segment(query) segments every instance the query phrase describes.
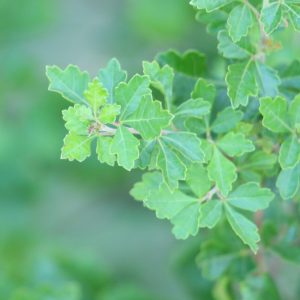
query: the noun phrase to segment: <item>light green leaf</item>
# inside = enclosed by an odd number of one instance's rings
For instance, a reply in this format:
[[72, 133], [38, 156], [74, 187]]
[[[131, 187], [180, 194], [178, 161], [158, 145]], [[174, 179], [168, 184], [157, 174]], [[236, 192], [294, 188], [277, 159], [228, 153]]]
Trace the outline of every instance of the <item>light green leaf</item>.
[[191, 99], [182, 103], [176, 110], [175, 113], [175, 117], [180, 118], [185, 118], [189, 117], [200, 118], [210, 113], [211, 105], [210, 103], [200, 98], [196, 99]]
[[117, 104], [121, 105], [121, 112], [120, 121], [124, 120], [136, 110], [140, 103], [143, 98], [143, 96], [147, 94], [151, 94], [151, 90], [149, 88], [150, 81], [148, 76], [142, 76], [137, 74], [127, 83], [121, 82], [117, 87], [115, 91], [115, 96]]
[[[158, 151], [158, 147], [155, 141], [153, 140], [148, 141], [142, 140], [140, 142], [140, 154], [139, 158], [136, 162], [137, 167], [138, 167], [142, 169], [146, 169], [148, 166], [150, 170], [156, 168], [156, 162]], [[152, 167], [153, 163], [154, 164], [153, 168]]]
[[115, 122], [116, 121], [116, 117], [120, 114], [121, 107], [119, 105], [115, 104], [106, 104], [106, 105], [102, 107], [101, 111], [100, 111], [98, 119], [102, 124], [106, 124], [110, 123], [111, 124]]
[[224, 157], [224, 156], [215, 146], [212, 158], [208, 166], [208, 175], [210, 179], [211, 180], [215, 182], [218, 188], [224, 196], [227, 196], [230, 191], [231, 191], [233, 182], [235, 182], [237, 178], [236, 167], [231, 161]]
[[96, 151], [98, 159], [101, 163], [105, 163], [111, 166], [114, 166], [116, 159], [116, 155], [113, 154], [112, 155], [110, 151], [112, 142], [112, 137], [110, 137], [100, 136], [102, 137], [98, 137]]
[[231, 39], [226, 30], [220, 30], [218, 34], [218, 50], [222, 56], [223, 55], [225, 58], [232, 59], [246, 59], [253, 55], [253, 50], [249, 44], [249, 43], [248, 39], [243, 39], [239, 42], [238, 43], [234, 43]]
[[130, 171], [134, 166], [135, 161], [139, 156], [139, 141], [133, 134], [129, 132], [127, 128], [123, 126], [119, 126], [117, 130], [111, 144], [110, 153], [112, 154], [116, 154], [117, 156], [117, 161], [119, 165], [123, 167], [127, 170]]
[[257, 171], [261, 172], [266, 171], [270, 171], [274, 166], [277, 161], [277, 156], [271, 153], [267, 153], [262, 151], [256, 151], [248, 157], [247, 156], [247, 160], [243, 163], [239, 165], [239, 169], [241, 170], [245, 170], [245, 169]]
[[156, 88], [163, 94], [165, 98], [166, 106], [170, 110], [172, 105], [174, 72], [172, 68], [170, 66], [166, 65], [162, 67], [160, 67], [158, 63], [155, 61], [151, 62], [143, 62], [143, 70], [144, 74], [149, 76], [151, 81], [151, 84]]
[[97, 79], [94, 79], [93, 82], [89, 83], [87, 89], [84, 93], [84, 95], [94, 112], [96, 113], [100, 107], [106, 104], [108, 95], [108, 92]]
[[269, 203], [274, 199], [274, 195], [269, 189], [265, 188], [261, 188], [256, 182], [250, 182], [245, 184], [241, 185], [231, 193], [229, 195], [227, 199], [228, 203], [238, 208], [254, 212], [265, 209], [269, 206]]
[[123, 123], [128, 125], [134, 128], [141, 134], [144, 139], [152, 139], [159, 136], [164, 128], [168, 127], [173, 117], [167, 110], [162, 110], [161, 102], [157, 101], [153, 101], [151, 95], [144, 95], [135, 111], [122, 120]]
[[291, 125], [292, 126], [298, 130], [300, 129], [300, 95], [297, 95], [291, 102], [289, 108], [289, 117]]
[[232, 0], [191, 0], [190, 3], [192, 5], [199, 9], [206, 9], [208, 13], [224, 6], [234, 1]]
[[215, 86], [211, 83], [207, 82], [205, 79], [201, 78], [200, 77], [197, 81], [191, 94], [191, 97], [194, 99], [201, 98], [205, 101], [210, 102], [208, 103], [213, 103], [216, 96], [216, 90]]
[[263, 117], [262, 122], [263, 126], [276, 133], [282, 133], [286, 132], [293, 131], [289, 124], [288, 120], [288, 116], [287, 107], [288, 109], [287, 101], [283, 97], [277, 96], [274, 100], [270, 97], [265, 97], [260, 99], [260, 106], [259, 110]]
[[282, 168], [283, 169], [292, 168], [296, 166], [300, 160], [300, 144], [298, 140], [298, 137], [294, 134], [288, 137], [287, 137], [281, 146], [279, 153], [279, 162]]
[[295, 30], [300, 31], [300, 10], [299, 6], [291, 4], [286, 3], [284, 2], [283, 4], [286, 8], [291, 22]]
[[199, 222], [200, 222], [199, 226], [202, 227], [206, 227], [210, 229], [216, 226], [217, 222], [218, 223], [222, 216], [223, 212], [223, 206], [221, 201], [219, 200], [209, 200], [209, 201], [205, 203], [200, 206], [200, 215]]
[[282, 14], [282, 10], [280, 1], [276, 1], [276, 2], [271, 3], [268, 5], [263, 7], [261, 11], [261, 21], [264, 25], [264, 29], [267, 34], [271, 34], [273, 32], [277, 29], [281, 22]]
[[196, 135], [196, 134], [188, 132], [174, 132], [163, 136], [160, 139], [165, 142], [164, 143], [168, 145], [181, 155], [187, 160], [193, 162], [203, 162], [205, 157], [203, 151], [201, 147], [201, 141]]
[[232, 157], [236, 156], [240, 156], [248, 152], [251, 152], [255, 150], [255, 147], [251, 140], [247, 139], [244, 135], [245, 134], [239, 133], [229, 132], [219, 140], [217, 142], [218, 147], [228, 155]]
[[50, 82], [49, 87], [50, 91], [58, 92], [60, 94], [66, 99], [74, 103], [87, 103], [87, 102], [83, 95], [84, 92], [87, 88], [90, 80], [89, 76], [87, 72], [81, 72], [79, 68], [73, 65], [69, 65], [65, 70], [63, 70], [56, 66], [46, 66], [46, 74]]
[[233, 110], [231, 107], [227, 107], [222, 111], [218, 113], [216, 118], [213, 122], [211, 126], [212, 131], [216, 133], [223, 133], [227, 132], [232, 129], [237, 125], [237, 123], [241, 121], [243, 117], [243, 113], [242, 112], [237, 110]]
[[76, 160], [80, 162], [84, 161], [85, 159], [91, 155], [91, 142], [94, 137], [92, 136], [81, 136], [71, 132], [65, 136], [64, 140], [64, 144], [62, 148], [61, 157], [63, 159], [67, 159], [70, 161]]
[[281, 170], [277, 178], [276, 185], [282, 198], [285, 200], [291, 199], [296, 196], [297, 192], [299, 191], [300, 181], [300, 165], [295, 166], [297, 167], [287, 169], [285, 170]]
[[242, 37], [247, 36], [249, 30], [253, 24], [253, 17], [251, 12], [248, 6], [244, 5], [238, 5], [230, 12], [229, 17], [227, 22], [228, 32], [230, 36], [235, 43], [241, 40]]
[[119, 62], [116, 58], [112, 58], [104, 69], [100, 69], [98, 75], [98, 77], [100, 81], [107, 90], [109, 94], [107, 101], [109, 103], [114, 103], [115, 101], [115, 89], [120, 82], [125, 81], [126, 81], [127, 76], [127, 72], [121, 69], [121, 66]]
[[258, 247], [257, 243], [260, 241], [260, 237], [258, 233], [258, 229], [256, 225], [241, 214], [239, 213], [228, 205], [225, 205], [226, 216], [229, 223], [233, 230], [236, 234], [243, 242], [249, 246], [254, 253], [257, 253]]
[[197, 163], [198, 164], [194, 163], [187, 167], [187, 169], [186, 182], [193, 192], [199, 199], [208, 193], [212, 186], [212, 182], [209, 180], [207, 171], [205, 167], [201, 164]]
[[90, 125], [93, 118], [92, 113], [89, 107], [83, 105], [77, 104], [73, 105], [75, 106], [71, 106], [66, 110], [62, 110], [63, 118], [66, 121], [65, 126], [68, 130], [79, 135], [88, 135], [88, 130]]
[[235, 64], [229, 65], [227, 74], [225, 79], [227, 84], [227, 88], [229, 99], [230, 97], [232, 107], [235, 108], [239, 107], [240, 105], [245, 106], [247, 105], [250, 96], [257, 96], [258, 92], [258, 89], [256, 81], [256, 75], [253, 61], [250, 59], [249, 61]]
[[299, 71], [300, 67], [300, 61], [298, 60], [294, 60], [293, 62], [281, 70], [280, 75], [281, 81], [280, 90], [284, 95], [290, 99], [292, 99], [300, 93], [300, 75]]

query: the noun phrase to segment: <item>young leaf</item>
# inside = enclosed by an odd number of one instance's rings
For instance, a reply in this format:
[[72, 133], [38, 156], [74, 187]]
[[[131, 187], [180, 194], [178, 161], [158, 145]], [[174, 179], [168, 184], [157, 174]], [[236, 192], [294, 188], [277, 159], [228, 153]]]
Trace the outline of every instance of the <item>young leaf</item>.
[[105, 104], [107, 105], [103, 106], [99, 114], [98, 119], [102, 124], [106, 124], [110, 123], [111, 124], [115, 122], [116, 118], [120, 113], [121, 108], [119, 105], [115, 104]]
[[120, 82], [125, 81], [126, 81], [127, 76], [127, 72], [121, 69], [121, 66], [119, 62], [116, 58], [112, 58], [104, 69], [100, 69], [98, 75], [98, 77], [100, 81], [107, 90], [109, 94], [108, 97], [107, 102], [110, 103], [114, 103], [115, 101], [115, 89]]
[[200, 206], [200, 215], [199, 222], [200, 222], [199, 226], [202, 227], [206, 227], [210, 229], [216, 226], [217, 222], [218, 223], [222, 216], [223, 212], [223, 206], [221, 201], [219, 200], [210, 200]]
[[244, 135], [240, 133], [229, 132], [229, 133], [224, 136], [219, 140], [217, 142], [218, 147], [228, 155], [232, 157], [236, 156], [240, 156], [248, 152], [251, 152], [255, 150], [255, 147], [250, 139], [246, 139]]
[[117, 156], [117, 161], [119, 165], [123, 167], [127, 170], [129, 171], [134, 167], [134, 163], [135, 161], [139, 156], [139, 141], [133, 134], [129, 132], [127, 128], [123, 126], [119, 126], [117, 130], [111, 144], [110, 151], [111, 154], [116, 154]]
[[283, 133], [293, 131], [290, 127], [288, 120], [287, 101], [283, 97], [277, 96], [274, 100], [270, 97], [265, 97], [260, 99], [260, 105], [259, 110], [263, 117], [262, 122], [263, 126], [276, 133]]
[[62, 148], [61, 157], [63, 159], [67, 159], [70, 161], [76, 160], [80, 162], [84, 161], [85, 159], [91, 155], [91, 142], [94, 137], [86, 136], [81, 136], [71, 132], [65, 136], [64, 140], [64, 144]]
[[234, 209], [229, 206], [230, 205], [225, 205], [226, 216], [229, 223], [233, 230], [236, 234], [243, 242], [249, 246], [254, 253], [256, 253], [258, 249], [258, 247], [257, 243], [260, 241], [260, 237], [258, 233], [258, 229], [256, 225], [250, 221], [245, 217]]
[[116, 155], [113, 154], [112, 155], [110, 151], [112, 142], [112, 137], [110, 137], [100, 136], [102, 137], [98, 137], [96, 151], [98, 159], [101, 163], [105, 163], [111, 166], [114, 166], [116, 159]]
[[189, 117], [200, 118], [210, 113], [211, 105], [209, 102], [205, 101], [200, 98], [196, 99], [191, 99], [182, 103], [176, 110], [175, 113], [175, 117], [180, 118], [187, 118]]
[[267, 34], [270, 34], [277, 29], [281, 22], [282, 14], [282, 10], [280, 1], [276, 1], [266, 6], [264, 6], [261, 12], [261, 21], [264, 25], [264, 29]]
[[135, 112], [141, 101], [143, 96], [147, 94], [151, 94], [151, 90], [149, 88], [150, 81], [148, 76], [142, 76], [137, 74], [127, 83], [121, 82], [117, 87], [115, 93], [116, 102], [121, 106], [121, 112], [120, 121], [124, 120], [130, 115]]
[[225, 79], [227, 84], [228, 91], [228, 95], [231, 101], [232, 108], [238, 108], [240, 105], [245, 106], [247, 105], [250, 96], [257, 96], [258, 92], [255, 73], [254, 64], [251, 58], [249, 61], [240, 63], [233, 64], [228, 67], [228, 72]]
[[90, 105], [94, 113], [96, 113], [100, 107], [106, 104], [108, 95], [108, 92], [97, 79], [94, 79], [93, 82], [89, 83], [87, 89], [84, 93], [84, 95], [86, 99]]
[[151, 95], [144, 95], [141, 100], [136, 109], [133, 113], [124, 118], [123, 119], [122, 123], [126, 124], [134, 128], [141, 134], [144, 139], [152, 139], [159, 136], [162, 130], [168, 126], [171, 121], [173, 117], [167, 110], [162, 110], [161, 102], [157, 101], [153, 101]]
[[206, 9], [207, 12], [210, 12], [229, 4], [235, 0], [191, 0], [190, 3], [192, 5], [199, 9]]
[[265, 209], [269, 206], [269, 203], [274, 199], [274, 195], [269, 189], [265, 188], [260, 188], [259, 184], [252, 182], [251, 182], [241, 185], [231, 193], [229, 195], [227, 199], [228, 203], [231, 205], [244, 210], [248, 210], [254, 212]]
[[230, 191], [231, 191], [233, 182], [235, 182], [237, 178], [236, 168], [234, 164], [226, 158], [224, 156], [215, 146], [214, 148], [213, 155], [211, 161], [208, 166], [208, 175], [210, 179], [211, 180], [215, 182], [218, 188], [224, 196], [227, 196]]
[[279, 153], [279, 162], [282, 168], [283, 169], [292, 168], [296, 166], [300, 160], [300, 144], [298, 140], [298, 137], [294, 134], [286, 138], [282, 145], [281, 146]]
[[201, 78], [199, 79], [198, 79], [191, 94], [192, 99], [202, 98], [203, 100], [208, 102], [212, 104], [213, 103], [216, 96], [216, 90], [215, 86], [211, 83], [207, 82], [205, 79]]
[[79, 68], [73, 65], [69, 65], [65, 70], [63, 70], [56, 66], [46, 66], [46, 74], [50, 82], [49, 86], [49, 90], [52, 91], [57, 92], [63, 96], [67, 100], [71, 102], [76, 103], [87, 104], [87, 102], [83, 95], [84, 92], [87, 88], [90, 80], [89, 76], [87, 72], [81, 72]]
[[230, 36], [235, 43], [241, 40], [242, 37], [247, 36], [248, 32], [250, 28], [253, 24], [253, 19], [252, 14], [248, 6], [244, 5], [238, 5], [230, 12], [229, 17], [227, 22], [228, 28], [228, 32]]

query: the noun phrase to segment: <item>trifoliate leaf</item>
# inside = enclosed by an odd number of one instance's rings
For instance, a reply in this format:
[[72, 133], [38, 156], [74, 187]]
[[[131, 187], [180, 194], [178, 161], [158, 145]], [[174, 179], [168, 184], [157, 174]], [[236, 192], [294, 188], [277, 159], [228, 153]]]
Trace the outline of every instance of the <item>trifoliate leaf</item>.
[[265, 65], [258, 61], [256, 61], [256, 79], [259, 86], [260, 95], [263, 96], [267, 96], [274, 97], [279, 94], [278, 89], [278, 88], [281, 82], [277, 71]]
[[64, 139], [64, 144], [62, 148], [61, 157], [63, 159], [67, 159], [70, 161], [76, 160], [80, 162], [84, 161], [85, 159], [91, 155], [91, 142], [94, 137], [92, 136], [82, 136], [75, 134], [77, 133], [70, 132]]
[[205, 203], [200, 206], [200, 215], [199, 222], [200, 222], [199, 226], [202, 227], [206, 227], [210, 229], [216, 226], [217, 222], [218, 223], [222, 216], [223, 212], [223, 206], [221, 201], [219, 200], [209, 200], [209, 201]]
[[199, 9], [206, 9], [208, 13], [224, 6], [234, 1], [232, 0], [191, 0], [190, 3], [192, 5]]
[[112, 139], [113, 141], [112, 137], [108, 137], [103, 136], [99, 137], [98, 136], [96, 151], [98, 159], [101, 163], [105, 163], [111, 166], [114, 166], [116, 159], [116, 155], [112, 154], [111, 153], [110, 148], [111, 150]]
[[162, 110], [161, 102], [157, 101], [153, 101], [151, 95], [143, 95], [135, 111], [131, 114], [130, 114], [123, 118], [122, 122], [134, 128], [141, 134], [144, 139], [152, 139], [159, 136], [161, 133], [162, 129], [166, 128], [170, 123], [173, 117], [167, 110]]
[[251, 58], [249, 61], [240, 63], [233, 64], [228, 67], [228, 71], [225, 79], [227, 84], [227, 88], [229, 99], [230, 97], [232, 107], [235, 108], [239, 107], [240, 105], [245, 106], [247, 105], [250, 96], [257, 96], [258, 92], [258, 87], [257, 87], [254, 64]]
[[267, 34], [270, 34], [276, 30], [280, 24], [281, 23], [282, 13], [281, 3], [279, 1], [277, 2], [273, 2], [266, 6], [264, 6], [261, 12], [261, 21], [264, 25], [264, 29]]
[[178, 118], [187, 118], [189, 117], [200, 118], [210, 113], [211, 105], [210, 103], [200, 98], [196, 99], [191, 99], [182, 103], [176, 110], [175, 113], [175, 117]]
[[242, 37], [247, 36], [248, 32], [250, 28], [253, 24], [253, 17], [251, 12], [248, 6], [244, 5], [238, 5], [230, 12], [229, 17], [227, 22], [228, 32], [230, 36], [235, 43], [241, 40]]
[[262, 122], [263, 126], [276, 133], [282, 133], [286, 132], [293, 131], [290, 127], [288, 120], [287, 101], [282, 97], [278, 96], [273, 99], [270, 97], [265, 97], [260, 99], [260, 106], [259, 110], [263, 117]]
[[147, 94], [151, 94], [151, 90], [149, 88], [150, 81], [148, 76], [142, 76], [137, 74], [127, 83], [121, 82], [117, 87], [115, 91], [115, 96], [117, 104], [121, 105], [121, 112], [120, 121], [124, 120], [130, 115], [135, 112], [141, 101], [143, 96]]
[[87, 89], [84, 93], [84, 95], [86, 99], [90, 105], [93, 111], [96, 113], [100, 107], [106, 104], [108, 95], [108, 92], [99, 81], [98, 79], [94, 79], [93, 82], [89, 83]]
[[212, 131], [216, 133], [223, 133], [227, 132], [232, 129], [237, 125], [237, 123], [241, 121], [243, 117], [243, 113], [242, 112], [237, 110], [233, 110], [231, 107], [227, 107], [222, 111], [218, 113], [216, 118], [213, 122], [211, 126]]
[[249, 44], [249, 43], [248, 39], [243, 39], [239, 42], [238, 43], [234, 43], [228, 34], [226, 30], [221, 30], [218, 34], [218, 49], [221, 55], [222, 55], [226, 58], [231, 59], [246, 59], [252, 56], [253, 54], [253, 50]]
[[224, 196], [229, 195], [227, 194], [231, 191], [233, 182], [235, 182], [237, 178], [236, 168], [234, 164], [229, 160], [215, 147], [214, 148], [213, 155], [210, 162], [208, 166], [208, 175], [210, 179], [211, 180], [215, 182], [218, 188]]
[[282, 198], [285, 200], [292, 199], [296, 195], [299, 190], [300, 184], [300, 165], [295, 166], [297, 167], [287, 169], [280, 172], [277, 178], [276, 185]]
[[107, 103], [111, 103], [115, 102], [115, 89], [120, 82], [125, 81], [126, 81], [127, 76], [127, 72], [121, 69], [121, 66], [119, 62], [116, 58], [112, 58], [104, 69], [100, 69], [98, 75], [98, 77], [100, 81], [107, 90], [109, 94], [108, 96]]
[[201, 164], [197, 163], [198, 164], [194, 163], [187, 167], [186, 181], [188, 185], [196, 196], [200, 198], [207, 194], [211, 188], [213, 183], [209, 180], [207, 171], [205, 167]]
[[191, 94], [191, 97], [194, 99], [201, 98], [205, 101], [210, 102], [208, 103], [213, 103], [216, 96], [216, 90], [215, 86], [211, 83], [207, 82], [205, 79], [201, 78], [199, 79], [198, 79]]
[[300, 31], [300, 10], [299, 6], [298, 6], [294, 4], [289, 4], [284, 2], [284, 5], [288, 13], [289, 17], [290, 20], [295, 30]]
[[160, 139], [166, 144], [170, 146], [171, 148], [182, 156], [187, 160], [193, 162], [203, 162], [205, 158], [204, 152], [203, 151], [201, 147], [201, 141], [194, 133], [186, 132], [175, 132], [162, 136]]
[[62, 110], [63, 118], [66, 121], [65, 126], [68, 130], [79, 135], [88, 135], [88, 129], [90, 124], [93, 117], [92, 113], [89, 107], [88, 107], [84, 105], [76, 104], [72, 107], [71, 105], [67, 110]]
[[229, 195], [227, 199], [228, 203], [231, 205], [244, 210], [248, 210], [254, 212], [265, 209], [269, 206], [269, 203], [274, 199], [274, 195], [269, 189], [265, 188], [260, 188], [259, 184], [252, 182], [251, 182], [241, 185], [231, 193]]
[[129, 171], [134, 167], [134, 163], [135, 161], [139, 156], [139, 140], [131, 133], [129, 131], [126, 127], [122, 126], [119, 126], [113, 138], [113, 140], [111, 144], [110, 153], [112, 154], [116, 154], [117, 156], [117, 161], [119, 165], [123, 167], [127, 170]]
[[251, 152], [255, 150], [255, 146], [253, 145], [252, 141], [246, 138], [243, 134], [239, 133], [230, 132], [224, 136], [219, 140], [217, 142], [218, 147], [228, 155], [232, 157], [236, 156], [240, 156], [244, 154], [244, 153]]
[[289, 117], [291, 125], [292, 126], [298, 130], [299, 130], [300, 122], [300, 95], [297, 95], [291, 102], [289, 108]]
[[84, 92], [87, 88], [90, 80], [89, 76], [87, 72], [81, 72], [79, 68], [73, 65], [69, 65], [65, 70], [63, 70], [56, 66], [46, 66], [46, 74], [50, 82], [49, 86], [49, 90], [60, 93], [64, 98], [74, 103], [86, 104], [87, 102], [83, 95]]
[[110, 124], [115, 122], [117, 116], [120, 114], [121, 108], [119, 105], [115, 104], [105, 104], [107, 105], [103, 106], [99, 114], [99, 116], [98, 118], [101, 123], [105, 124], [110, 123]]
[[298, 138], [295, 134], [292, 135], [288, 137], [287, 137], [281, 146], [279, 153], [279, 162], [282, 168], [283, 169], [292, 168], [296, 166], [300, 160], [300, 144]]
[[156, 88], [164, 95], [167, 109], [170, 109], [172, 105], [173, 89], [174, 72], [172, 68], [170, 66], [166, 65], [165, 65], [161, 68], [157, 62], [153, 61], [154, 62], [143, 62], [143, 70], [144, 74], [149, 76], [151, 81], [151, 84]]
[[260, 237], [258, 233], [258, 229], [256, 225], [234, 209], [229, 206], [230, 205], [225, 205], [226, 216], [229, 223], [233, 230], [236, 234], [243, 242], [249, 246], [254, 253], [256, 253], [258, 249], [258, 245], [256, 244], [260, 241]]
[[157, 160], [157, 166], [162, 172], [165, 181], [171, 190], [177, 189], [179, 180], [184, 180], [186, 176], [186, 168], [183, 162], [179, 159], [178, 155], [174, 152], [173, 147], [169, 146], [169, 144], [165, 143], [164, 140], [158, 139], [159, 147], [159, 152]]

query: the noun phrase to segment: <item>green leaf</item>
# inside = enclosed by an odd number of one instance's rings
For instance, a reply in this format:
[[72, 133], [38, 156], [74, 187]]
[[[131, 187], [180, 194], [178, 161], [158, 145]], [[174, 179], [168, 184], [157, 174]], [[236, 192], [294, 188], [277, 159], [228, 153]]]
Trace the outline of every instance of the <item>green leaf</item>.
[[228, 18], [228, 13], [223, 10], [216, 10], [212, 12], [208, 13], [207, 12], [206, 10], [202, 9], [198, 11], [196, 15], [196, 19], [197, 21], [206, 25], [206, 29], [208, 33], [213, 34], [218, 34], [219, 31], [224, 29], [226, 27], [226, 23]]
[[229, 195], [227, 199], [228, 203], [231, 205], [244, 210], [248, 210], [254, 212], [265, 209], [269, 206], [269, 203], [274, 199], [274, 195], [269, 189], [265, 188], [260, 188], [259, 184], [252, 182], [251, 182], [241, 185], [231, 193]]
[[240, 156], [248, 152], [251, 152], [255, 150], [255, 146], [253, 144], [251, 140], [245, 138], [244, 134], [239, 133], [229, 132], [219, 140], [217, 142], [218, 147], [228, 155], [232, 157], [235, 156]]
[[300, 248], [297, 246], [284, 243], [282, 244], [278, 244], [273, 246], [272, 250], [273, 250], [284, 259], [292, 263], [300, 264]]
[[288, 120], [287, 101], [282, 97], [278, 96], [273, 99], [270, 97], [265, 97], [260, 99], [260, 105], [259, 110], [263, 117], [262, 122], [263, 126], [276, 133], [283, 133], [293, 131], [290, 127]]
[[199, 9], [206, 9], [208, 13], [209, 12], [213, 11], [226, 5], [227, 5], [234, 1], [232, 0], [191, 0], [190, 3], [192, 5]]
[[62, 148], [61, 157], [63, 159], [67, 159], [70, 161], [76, 160], [80, 162], [84, 161], [85, 159], [91, 155], [91, 142], [94, 137], [88, 136], [82, 136], [78, 135], [75, 133], [70, 132], [64, 139], [64, 144]]
[[240, 63], [233, 64], [228, 67], [228, 71], [225, 79], [227, 84], [228, 95], [231, 101], [232, 108], [238, 108], [240, 105], [245, 106], [247, 105], [250, 96], [257, 96], [258, 92], [258, 89], [256, 81], [256, 75], [253, 61], [250, 59], [249, 61]]
[[119, 62], [116, 58], [112, 58], [104, 69], [100, 69], [98, 75], [98, 77], [100, 81], [107, 90], [109, 94], [107, 101], [109, 103], [114, 103], [115, 101], [115, 89], [120, 82], [125, 81], [126, 81], [127, 76], [127, 72], [121, 69], [121, 66]]
[[287, 169], [285, 170], [281, 170], [277, 178], [276, 185], [282, 198], [285, 200], [291, 199], [296, 196], [297, 192], [299, 191], [300, 181], [300, 165], [295, 166], [297, 167]]
[[281, 83], [280, 87], [280, 91], [287, 97], [291, 99], [293, 99], [296, 95], [300, 93], [300, 73], [299, 71], [300, 67], [300, 63], [297, 59], [291, 63], [291, 64], [284, 68], [282, 70], [280, 73]]
[[270, 171], [274, 166], [277, 160], [277, 159], [276, 155], [269, 153], [268, 153], [261, 151], [256, 151], [248, 157], [247, 156], [247, 160], [239, 165], [239, 169], [242, 170], [248, 169], [261, 172], [266, 171]]
[[261, 11], [261, 21], [264, 25], [264, 29], [267, 34], [270, 34], [276, 30], [279, 26], [281, 22], [282, 15], [282, 11], [281, 4], [278, 0], [278, 2], [274, 2], [269, 4], [269, 5], [263, 7]]
[[222, 56], [223, 55], [225, 58], [232, 59], [245, 59], [250, 58], [251, 55], [253, 55], [253, 50], [249, 44], [249, 43], [248, 39], [243, 39], [239, 42], [238, 43], [234, 43], [231, 39], [226, 30], [220, 30], [218, 34], [218, 50]]
[[161, 137], [160, 139], [167, 145], [168, 145], [172, 148], [187, 160], [193, 162], [203, 162], [205, 157], [203, 151], [201, 147], [201, 141], [194, 133], [186, 132], [173, 132], [175, 133], [170, 133]]
[[66, 122], [65, 125], [66, 129], [78, 135], [88, 135], [88, 131], [91, 121], [93, 118], [91, 110], [86, 106], [78, 104], [73, 105], [75, 106], [71, 106], [66, 110], [62, 110], [63, 118]]
[[202, 227], [206, 227], [210, 229], [211, 229], [216, 226], [217, 222], [218, 223], [222, 216], [223, 212], [223, 206], [221, 201], [219, 200], [209, 200], [209, 201], [205, 203], [200, 206], [200, 216], [199, 220], [200, 224], [199, 226]]
[[213, 122], [211, 126], [212, 131], [216, 133], [224, 133], [229, 131], [235, 127], [236, 127], [237, 123], [241, 121], [243, 117], [243, 113], [242, 112], [237, 110], [233, 110], [231, 107], [227, 107], [222, 111], [218, 113], [216, 118]]
[[218, 188], [224, 196], [227, 196], [230, 191], [231, 191], [233, 182], [235, 182], [237, 178], [236, 168], [235, 166], [231, 161], [224, 157], [224, 156], [215, 146], [214, 149], [213, 155], [211, 161], [208, 166], [208, 175], [210, 179], [211, 180], [215, 182]]
[[94, 79], [93, 82], [89, 83], [87, 89], [84, 93], [84, 95], [94, 112], [96, 113], [100, 107], [106, 104], [108, 95], [108, 92], [97, 79]]
[[153, 170], [152, 165], [154, 162], [154, 168], [156, 168], [156, 161], [158, 152], [158, 148], [155, 141], [153, 140], [149, 141], [141, 140], [140, 143], [140, 154], [139, 158], [136, 162], [138, 168], [145, 169], [148, 167]]
[[253, 19], [252, 14], [248, 6], [244, 5], [238, 5], [230, 12], [229, 17], [227, 22], [228, 32], [230, 36], [235, 43], [241, 40], [242, 37], [247, 36], [248, 32], [250, 28], [253, 24]]
[[200, 77], [197, 81], [191, 94], [191, 97], [194, 99], [201, 98], [205, 101], [210, 102], [208, 103], [213, 103], [216, 96], [216, 90], [215, 86], [211, 83], [207, 82], [205, 79], [201, 78]]
[[121, 82], [117, 87], [115, 91], [115, 95], [116, 101], [121, 107], [121, 112], [120, 121], [124, 120], [130, 115], [135, 112], [143, 98], [143, 96], [147, 94], [151, 94], [151, 90], [149, 88], [150, 81], [148, 76], [142, 76], [137, 74], [127, 83]]
[[257, 243], [260, 241], [260, 237], [258, 233], [258, 229], [256, 225], [234, 209], [229, 206], [230, 205], [225, 205], [226, 216], [229, 223], [231, 227], [236, 234], [243, 242], [249, 246], [254, 253], [257, 253], [258, 247]]
[[113, 154], [111, 154], [111, 151], [110, 151], [112, 143], [112, 137], [108, 137], [102, 136], [100, 137], [98, 137], [96, 151], [98, 159], [101, 163], [105, 163], [111, 166], [114, 166], [116, 160], [116, 156]]
[[126, 124], [134, 128], [141, 134], [144, 139], [152, 139], [159, 136], [164, 128], [168, 127], [173, 117], [167, 110], [162, 110], [161, 102], [157, 101], [153, 101], [151, 95], [144, 95], [141, 100], [138, 106], [134, 112], [123, 119], [122, 123]]
[[291, 4], [290, 6], [288, 3], [287, 3], [282, 4], [286, 7], [289, 17], [290, 20], [295, 30], [300, 31], [300, 10], [299, 6]]
[[287, 137], [281, 146], [279, 153], [279, 162], [282, 168], [283, 169], [292, 168], [296, 166], [300, 160], [300, 144], [298, 140], [298, 137], [294, 134], [288, 137]]
[[121, 107], [119, 105], [115, 104], [106, 104], [106, 105], [102, 107], [101, 111], [100, 111], [98, 119], [102, 124], [106, 124], [110, 123], [111, 124], [115, 122], [116, 121], [116, 117], [120, 114]]
[[134, 166], [135, 161], [139, 156], [139, 140], [131, 133], [129, 131], [126, 127], [122, 126], [119, 126], [113, 138], [113, 140], [111, 144], [110, 153], [112, 154], [116, 154], [117, 156], [117, 161], [119, 165], [123, 167], [127, 170], [130, 171]]
[[298, 130], [299, 130], [300, 124], [300, 95], [297, 95], [291, 102], [289, 108], [289, 117], [291, 125], [292, 126]]
[[63, 70], [56, 66], [46, 66], [46, 74], [50, 82], [49, 86], [49, 90], [52, 91], [57, 92], [63, 96], [63, 97], [71, 102], [76, 103], [82, 103], [86, 104], [87, 102], [83, 95], [84, 92], [87, 88], [90, 80], [89, 76], [87, 72], [81, 72], [79, 68], [73, 65], [69, 65], [65, 70]]
[[173, 88], [174, 72], [172, 68], [170, 66], [166, 65], [161, 68], [160, 68], [159, 64], [155, 61], [151, 62], [143, 62], [143, 70], [144, 74], [149, 76], [151, 81], [151, 84], [156, 88], [164, 95], [167, 109], [170, 109], [172, 105], [173, 92]]
[[196, 196], [200, 198], [207, 194], [211, 188], [213, 183], [209, 180], [207, 171], [205, 167], [201, 164], [197, 163], [198, 164], [194, 163], [187, 168], [186, 181], [188, 185]]
[[187, 118], [189, 117], [200, 118], [210, 113], [211, 105], [210, 103], [200, 98], [196, 99], [191, 99], [184, 102], [176, 109], [175, 113], [175, 117], [180, 118]]

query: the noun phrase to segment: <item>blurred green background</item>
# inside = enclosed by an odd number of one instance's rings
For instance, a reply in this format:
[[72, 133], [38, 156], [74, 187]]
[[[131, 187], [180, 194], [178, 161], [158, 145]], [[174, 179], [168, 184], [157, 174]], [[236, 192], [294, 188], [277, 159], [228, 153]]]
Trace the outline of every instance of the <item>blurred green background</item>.
[[[59, 96], [47, 91], [48, 84], [45, 75], [45, 64], [56, 64], [63, 68], [70, 63], [78, 65], [93, 74], [112, 57], [117, 57], [130, 74], [141, 71], [141, 60], [152, 60], [157, 52], [172, 48], [183, 50], [194, 48], [206, 53], [210, 63], [216, 64], [216, 40], [205, 33], [205, 28], [194, 20], [195, 13], [185, 0], [0, 0], [0, 300], [148, 300], [175, 300], [212, 299], [210, 290], [213, 284], [201, 278], [201, 273], [193, 263], [199, 247], [199, 239], [190, 239], [184, 242], [176, 241], [172, 235], [169, 223], [156, 219], [155, 215], [129, 197], [129, 189], [140, 176], [138, 172], [129, 174], [119, 168], [112, 168], [100, 165], [94, 157], [83, 163], [60, 161], [60, 150], [65, 132], [60, 111], [69, 105]], [[290, 46], [289, 50], [295, 56], [296, 49]], [[293, 270], [289, 271], [293, 282]]]

